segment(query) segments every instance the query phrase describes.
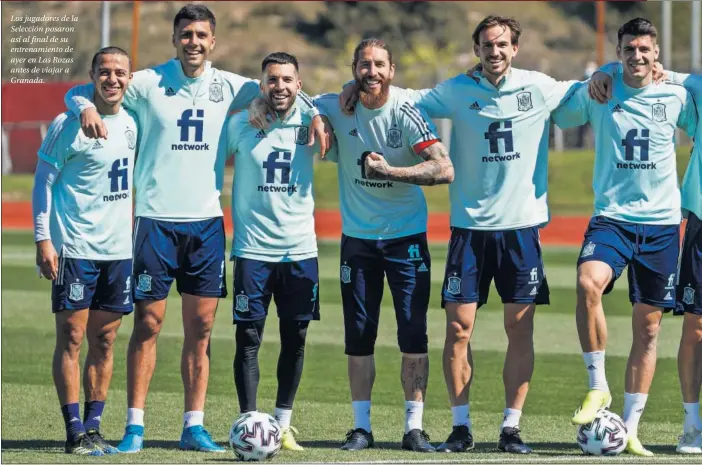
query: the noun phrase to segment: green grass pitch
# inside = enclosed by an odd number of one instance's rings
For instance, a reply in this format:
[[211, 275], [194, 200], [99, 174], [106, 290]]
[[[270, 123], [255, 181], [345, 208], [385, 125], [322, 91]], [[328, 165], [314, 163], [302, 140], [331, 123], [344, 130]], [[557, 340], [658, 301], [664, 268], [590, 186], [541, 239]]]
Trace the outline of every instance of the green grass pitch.
[[[536, 453], [522, 458], [497, 453], [496, 442], [504, 404], [501, 373], [506, 341], [502, 325], [501, 305], [493, 287], [488, 305], [480, 310], [473, 339], [475, 371], [471, 400], [476, 450], [462, 455], [423, 455], [399, 450], [404, 414], [393, 310], [386, 291], [376, 353], [377, 377], [373, 394], [372, 422], [379, 448], [358, 453], [345, 453], [337, 449], [352, 421], [343, 342], [343, 330], [338, 274], [338, 245], [325, 243], [320, 246], [320, 292], [322, 320], [310, 326], [304, 373], [294, 409], [293, 423], [300, 431], [298, 438], [306, 451], [298, 453], [282, 452], [273, 462], [419, 462], [428, 461], [472, 463], [477, 462], [560, 463], [605, 461], [599, 458], [582, 456], [575, 443], [575, 429], [568, 421], [586, 391], [587, 376], [580, 353], [574, 321], [574, 266], [577, 250], [546, 248], [545, 261], [552, 294], [552, 305], [538, 308], [535, 327], [536, 368], [522, 419], [523, 437]], [[2, 233], [2, 461], [9, 463], [150, 463], [233, 462], [234, 454], [212, 455], [177, 451], [182, 418], [182, 389], [179, 366], [182, 337], [179, 296], [171, 293], [168, 313], [158, 346], [158, 361], [146, 408], [146, 448], [141, 454], [91, 459], [63, 455], [64, 428], [51, 377], [50, 363], [54, 340], [54, 324], [50, 309], [49, 282], [37, 278], [34, 266], [34, 250], [30, 233]], [[660, 334], [658, 368], [640, 428], [640, 437], [657, 455], [651, 460], [637, 459], [624, 455], [606, 461], [616, 463], [639, 462], [699, 463], [699, 458], [673, 455], [683, 422], [676, 361], [682, 319], [666, 315]], [[238, 408], [231, 369], [234, 352], [230, 297], [221, 302], [212, 341], [212, 360], [205, 423], [215, 440], [224, 444]], [[446, 245], [432, 245], [433, 283], [429, 323], [431, 372], [423, 424], [436, 445], [451, 431], [451, 416], [441, 369], [441, 355], [445, 323], [439, 300]], [[612, 409], [621, 414], [623, 394], [623, 376], [630, 343], [630, 308], [624, 278], [604, 301], [609, 327], [607, 372], [614, 399]], [[125, 351], [132, 325], [131, 317], [125, 318], [116, 343], [114, 373], [102, 429], [109, 441], [118, 442], [123, 431], [126, 408]], [[271, 413], [276, 392], [275, 369], [279, 345], [273, 310], [260, 354], [261, 376], [258, 407]]]

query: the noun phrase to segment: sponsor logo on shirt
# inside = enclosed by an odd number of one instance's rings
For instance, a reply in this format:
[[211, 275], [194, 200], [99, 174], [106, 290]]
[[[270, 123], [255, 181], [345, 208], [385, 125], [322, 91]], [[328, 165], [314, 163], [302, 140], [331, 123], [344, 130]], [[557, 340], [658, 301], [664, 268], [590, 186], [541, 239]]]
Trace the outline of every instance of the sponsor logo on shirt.
[[[269, 154], [267, 158], [262, 164], [266, 174], [265, 185], [259, 185], [257, 190], [260, 192], [271, 192], [294, 193], [298, 192], [298, 186], [294, 185], [290, 185], [290, 172], [291, 168], [292, 152], [288, 151], [274, 151]], [[277, 177], [278, 172], [281, 174]]]
[[210, 143], [203, 143], [204, 119], [204, 109], [186, 109], [181, 115], [180, 119], [177, 120], [177, 125], [180, 129], [180, 143], [171, 145], [171, 150], [183, 150], [187, 151], [192, 150], [200, 151], [205, 150], [210, 150]]
[[490, 155], [481, 157], [483, 162], [500, 162], [521, 159], [521, 154], [514, 151], [512, 125], [512, 121], [495, 121], [488, 126], [488, 131], [484, 133], [484, 138], [489, 141], [489, 151]]

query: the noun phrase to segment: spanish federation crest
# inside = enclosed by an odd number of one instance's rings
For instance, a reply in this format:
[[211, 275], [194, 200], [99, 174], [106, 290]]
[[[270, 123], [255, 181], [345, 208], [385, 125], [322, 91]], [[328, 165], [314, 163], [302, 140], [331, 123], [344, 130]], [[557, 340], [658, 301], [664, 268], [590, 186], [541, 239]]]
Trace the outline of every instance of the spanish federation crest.
[[249, 312], [249, 306], [248, 304], [249, 300], [248, 296], [247, 296], [243, 294], [240, 294], [235, 296], [235, 311], [241, 313]]
[[456, 276], [452, 276], [448, 278], [447, 287], [447, 289], [446, 289], [449, 294], [456, 295], [460, 293], [461, 283], [461, 278]]
[[593, 255], [596, 246], [597, 245], [593, 243], [589, 243], [582, 249], [581, 258], [587, 257]]
[[146, 292], [150, 292], [152, 288], [152, 278], [150, 275], [146, 274], [140, 274], [138, 277], [137, 288], [139, 291]]
[[656, 103], [652, 105], [652, 117], [653, 121], [658, 122], [664, 122], [667, 120], [666, 115], [666, 109], [665, 104], [660, 103]]
[[351, 282], [351, 269], [350, 267], [346, 265], [342, 265], [341, 268], [340, 272], [340, 276], [341, 282], [347, 284]]
[[209, 100], [215, 102], [219, 102], [223, 101], [223, 93], [222, 84], [216, 82], [210, 83], [209, 92]]
[[533, 108], [532, 100], [531, 96], [531, 92], [521, 92], [516, 95], [518, 106], [518, 111], [527, 111]]
[[295, 128], [296, 133], [296, 137], [295, 141], [296, 145], [306, 145], [309, 141], [309, 128], [306, 126], [299, 126]]
[[136, 138], [135, 133], [131, 129], [127, 129], [125, 132], [125, 136], [127, 143], [129, 149], [132, 150], [135, 148], [136, 142]]
[[694, 303], [695, 290], [693, 288], [689, 287], [685, 287], [684, 290], [682, 300], [684, 304], [691, 305]]
[[84, 297], [84, 283], [71, 283], [69, 295], [69, 299], [73, 301], [81, 301]]
[[386, 139], [386, 143], [389, 147], [394, 148], [398, 148], [402, 147], [402, 132], [394, 126], [393, 128], [389, 129], [387, 135]]

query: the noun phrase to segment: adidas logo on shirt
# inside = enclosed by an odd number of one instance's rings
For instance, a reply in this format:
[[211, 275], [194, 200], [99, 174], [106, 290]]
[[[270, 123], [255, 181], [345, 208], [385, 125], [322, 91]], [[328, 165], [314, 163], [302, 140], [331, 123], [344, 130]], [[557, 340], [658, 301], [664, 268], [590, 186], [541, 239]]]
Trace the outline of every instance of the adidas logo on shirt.
[[356, 128], [355, 128], [349, 132], [349, 135], [354, 137], [358, 137], [358, 133]]
[[173, 96], [177, 93], [170, 87], [168, 87], [165, 93], [166, 96]]
[[96, 150], [104, 148], [103, 147], [99, 140], [96, 140], [92, 147], [92, 150]]
[[264, 130], [260, 130], [256, 135], [256, 139], [262, 139], [267, 137]]
[[624, 111], [619, 104], [616, 104], [612, 109], [612, 113], [617, 113], [624, 112]]
[[470, 105], [469, 109], [472, 110], [476, 110], [478, 111], [482, 109], [476, 100], [472, 105]]

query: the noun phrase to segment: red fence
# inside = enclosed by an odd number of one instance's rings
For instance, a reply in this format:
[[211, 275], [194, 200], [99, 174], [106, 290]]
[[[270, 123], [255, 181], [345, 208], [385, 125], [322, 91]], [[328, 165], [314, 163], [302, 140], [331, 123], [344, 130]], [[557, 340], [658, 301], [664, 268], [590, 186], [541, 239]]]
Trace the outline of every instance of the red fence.
[[59, 114], [66, 110], [63, 101], [65, 93], [77, 83], [67, 82], [36, 84], [16, 84], [4, 82], [2, 86], [2, 128], [7, 139], [3, 138], [3, 143], [7, 142], [8, 146], [2, 149], [8, 150], [12, 163], [13, 172], [33, 172], [36, 164], [36, 154], [42, 140], [39, 123], [44, 122], [48, 124]]

